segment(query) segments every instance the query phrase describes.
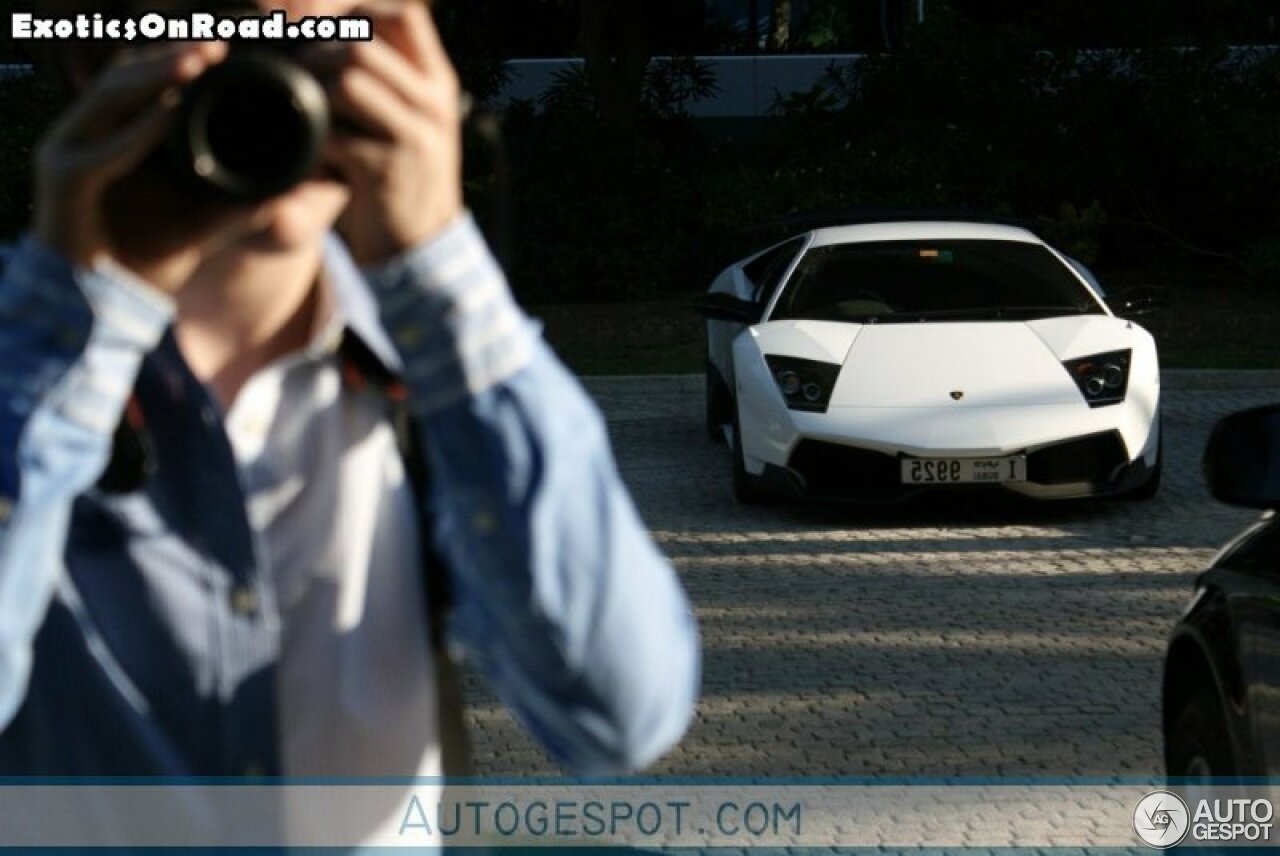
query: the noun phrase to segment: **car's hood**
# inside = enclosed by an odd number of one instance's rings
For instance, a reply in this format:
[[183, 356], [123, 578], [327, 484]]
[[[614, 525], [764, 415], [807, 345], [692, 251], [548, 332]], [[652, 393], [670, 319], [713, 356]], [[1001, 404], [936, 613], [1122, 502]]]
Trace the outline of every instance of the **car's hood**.
[[957, 322], [859, 325], [832, 322], [780, 321], [756, 326], [755, 336], [762, 353], [798, 357], [844, 365], [831, 398], [831, 406], [888, 407], [978, 407], [1075, 403], [1082, 401], [1079, 390], [1062, 366], [1063, 360], [1132, 347], [1132, 330], [1126, 322], [1107, 316], [1095, 315], [1028, 321]]
[[768, 322], [756, 326], [751, 330], [761, 351], [768, 355], [776, 354], [842, 365], [853, 343], [863, 329], [863, 325], [835, 322], [797, 320]]

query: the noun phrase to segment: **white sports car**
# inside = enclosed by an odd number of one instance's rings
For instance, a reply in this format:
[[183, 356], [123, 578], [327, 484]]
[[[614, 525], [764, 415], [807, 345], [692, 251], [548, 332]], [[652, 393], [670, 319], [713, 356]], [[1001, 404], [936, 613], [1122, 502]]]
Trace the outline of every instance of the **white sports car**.
[[[1158, 359], [1154, 339], [1144, 328], [1113, 313], [1092, 273], [1023, 228], [974, 222], [894, 222], [815, 229], [734, 264], [721, 273], [696, 306], [707, 321], [707, 430], [731, 443], [735, 492], [745, 502], [775, 493], [870, 502], [895, 501], [928, 490], [990, 485], [1040, 499], [1108, 495], [1151, 497], [1158, 487], [1161, 468]], [[1153, 302], [1148, 297], [1119, 308], [1138, 315]]]

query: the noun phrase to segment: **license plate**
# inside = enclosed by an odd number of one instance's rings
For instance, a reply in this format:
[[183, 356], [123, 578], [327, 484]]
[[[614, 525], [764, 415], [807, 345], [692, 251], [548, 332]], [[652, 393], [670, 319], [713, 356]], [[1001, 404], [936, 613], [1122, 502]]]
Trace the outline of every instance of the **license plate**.
[[905, 484], [998, 484], [1014, 482], [1024, 482], [1026, 478], [1026, 456], [1021, 455], [996, 458], [904, 458], [901, 462], [901, 481]]

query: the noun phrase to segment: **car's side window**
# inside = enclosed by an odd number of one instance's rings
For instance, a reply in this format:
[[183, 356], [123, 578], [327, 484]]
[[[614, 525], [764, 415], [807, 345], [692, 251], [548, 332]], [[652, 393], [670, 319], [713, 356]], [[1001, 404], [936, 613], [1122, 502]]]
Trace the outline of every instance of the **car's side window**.
[[742, 271], [744, 276], [751, 283], [753, 299], [758, 299], [762, 283], [770, 267], [785, 246], [785, 244], [763, 253], [757, 258], [743, 266]]
[[768, 303], [793, 259], [804, 245], [805, 237], [801, 236], [786, 242], [766, 252], [745, 266], [743, 272], [753, 285], [753, 300], [761, 304]]

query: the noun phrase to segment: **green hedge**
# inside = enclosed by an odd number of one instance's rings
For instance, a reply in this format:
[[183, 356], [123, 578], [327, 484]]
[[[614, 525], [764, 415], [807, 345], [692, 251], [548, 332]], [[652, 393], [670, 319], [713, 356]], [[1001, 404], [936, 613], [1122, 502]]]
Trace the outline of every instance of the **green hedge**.
[[1047, 237], [1084, 259], [1117, 267], [1185, 256], [1230, 259], [1269, 285], [1280, 266], [1280, 58], [1266, 51], [1176, 50], [1047, 53], [1013, 34], [967, 31], [940, 16], [900, 51], [832, 71], [823, 85], [779, 102], [776, 116], [756, 130], [656, 116], [628, 134], [609, 133], [585, 110], [560, 107], [536, 116], [518, 112], [507, 123], [516, 170], [517, 241], [512, 266], [521, 288], [534, 300], [643, 297], [702, 288], [718, 267], [762, 240], [784, 236], [743, 230], [802, 211], [860, 208], [948, 208], [994, 212], [1037, 223]]
[[54, 94], [32, 77], [0, 78], [0, 240], [9, 240], [25, 229], [30, 220], [31, 192], [30, 166], [37, 141], [50, 122], [56, 101]]

